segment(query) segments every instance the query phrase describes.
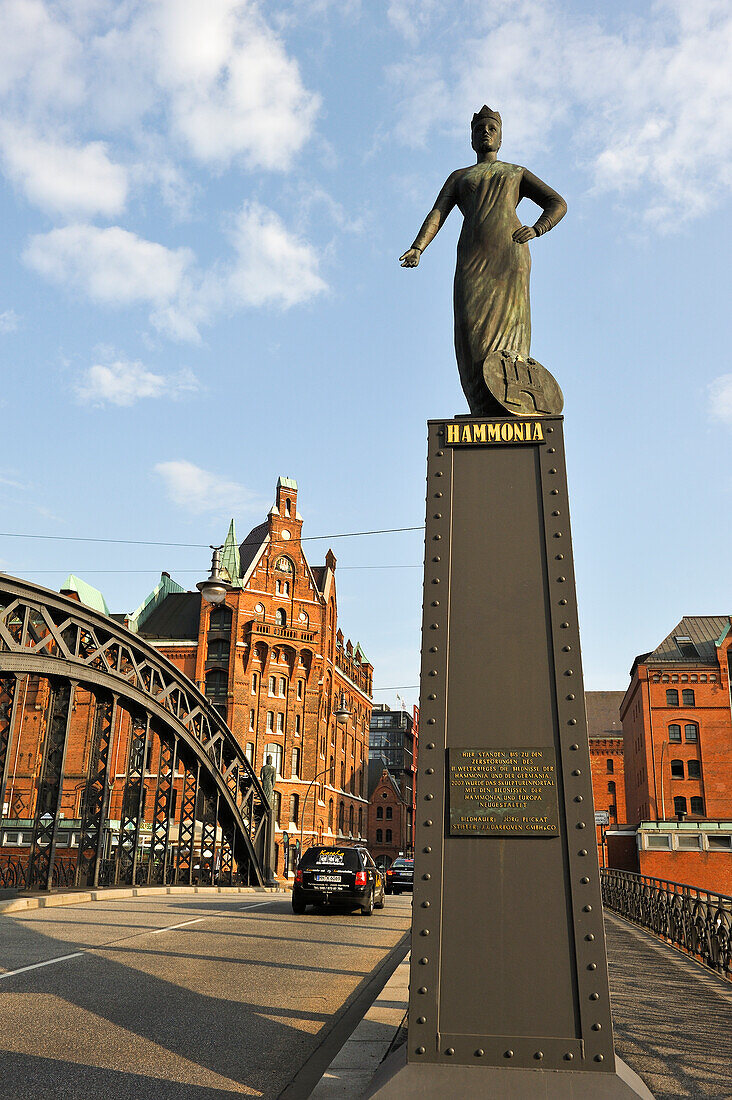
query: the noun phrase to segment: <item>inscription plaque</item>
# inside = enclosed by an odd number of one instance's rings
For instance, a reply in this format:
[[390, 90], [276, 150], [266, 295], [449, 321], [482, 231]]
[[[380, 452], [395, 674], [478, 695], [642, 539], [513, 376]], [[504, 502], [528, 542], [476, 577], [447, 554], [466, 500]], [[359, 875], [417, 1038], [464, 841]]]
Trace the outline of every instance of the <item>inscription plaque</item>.
[[559, 833], [555, 750], [551, 747], [495, 749], [448, 748], [449, 816], [449, 836], [553, 836]]

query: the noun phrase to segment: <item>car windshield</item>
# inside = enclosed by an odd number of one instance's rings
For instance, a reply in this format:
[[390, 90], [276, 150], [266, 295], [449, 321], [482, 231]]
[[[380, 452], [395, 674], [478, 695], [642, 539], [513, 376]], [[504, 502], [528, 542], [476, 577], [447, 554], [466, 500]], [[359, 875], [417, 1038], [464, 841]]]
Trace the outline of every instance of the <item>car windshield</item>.
[[300, 865], [302, 869], [310, 869], [315, 867], [322, 868], [326, 867], [330, 868], [352, 870], [359, 870], [361, 866], [359, 854], [355, 848], [332, 848], [312, 847], [304, 853]]
[[413, 865], [414, 863], [413, 859], [396, 858], [393, 863], [392, 866], [393, 869], [413, 869]]

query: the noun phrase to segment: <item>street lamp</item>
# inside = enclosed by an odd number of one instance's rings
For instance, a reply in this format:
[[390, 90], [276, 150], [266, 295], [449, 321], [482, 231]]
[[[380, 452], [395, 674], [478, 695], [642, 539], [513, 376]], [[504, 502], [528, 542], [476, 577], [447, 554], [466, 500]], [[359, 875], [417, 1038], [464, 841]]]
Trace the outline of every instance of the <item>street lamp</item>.
[[211, 574], [206, 580], [198, 582], [196, 586], [204, 600], [214, 605], [222, 604], [227, 594], [234, 586], [222, 576], [221, 557], [223, 545], [215, 547], [211, 546], [212, 551]]
[[[307, 789], [303, 802], [301, 813], [300, 840], [300, 850], [302, 854], [305, 809], [310, 792], [316, 782], [330, 771], [330, 766], [328, 766], [314, 776]], [[344, 692], [341, 691], [338, 706], [333, 712], [337, 724], [340, 721], [346, 722], [351, 715], [351, 711], [349, 710]], [[314, 797], [313, 828], [313, 835], [315, 835], [316, 813], [316, 803]]]

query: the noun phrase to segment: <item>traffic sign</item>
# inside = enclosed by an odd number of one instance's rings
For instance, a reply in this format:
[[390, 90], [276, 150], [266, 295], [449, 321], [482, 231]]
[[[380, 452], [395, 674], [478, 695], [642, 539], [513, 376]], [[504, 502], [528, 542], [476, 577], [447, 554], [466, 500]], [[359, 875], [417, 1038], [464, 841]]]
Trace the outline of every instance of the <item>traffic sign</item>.
[[596, 826], [609, 825], [609, 811], [605, 810], [601, 810], [599, 811], [595, 811], [595, 822]]

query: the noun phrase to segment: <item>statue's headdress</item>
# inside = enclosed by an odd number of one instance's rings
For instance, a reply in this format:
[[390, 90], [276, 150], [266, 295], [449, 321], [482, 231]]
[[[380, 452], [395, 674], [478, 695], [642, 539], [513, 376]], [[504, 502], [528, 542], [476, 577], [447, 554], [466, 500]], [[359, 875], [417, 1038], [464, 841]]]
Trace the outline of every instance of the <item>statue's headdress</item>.
[[502, 128], [502, 120], [500, 114], [486, 105], [483, 105], [479, 111], [473, 115], [471, 122], [471, 130], [479, 120], [486, 118], [492, 118], [496, 120]]

